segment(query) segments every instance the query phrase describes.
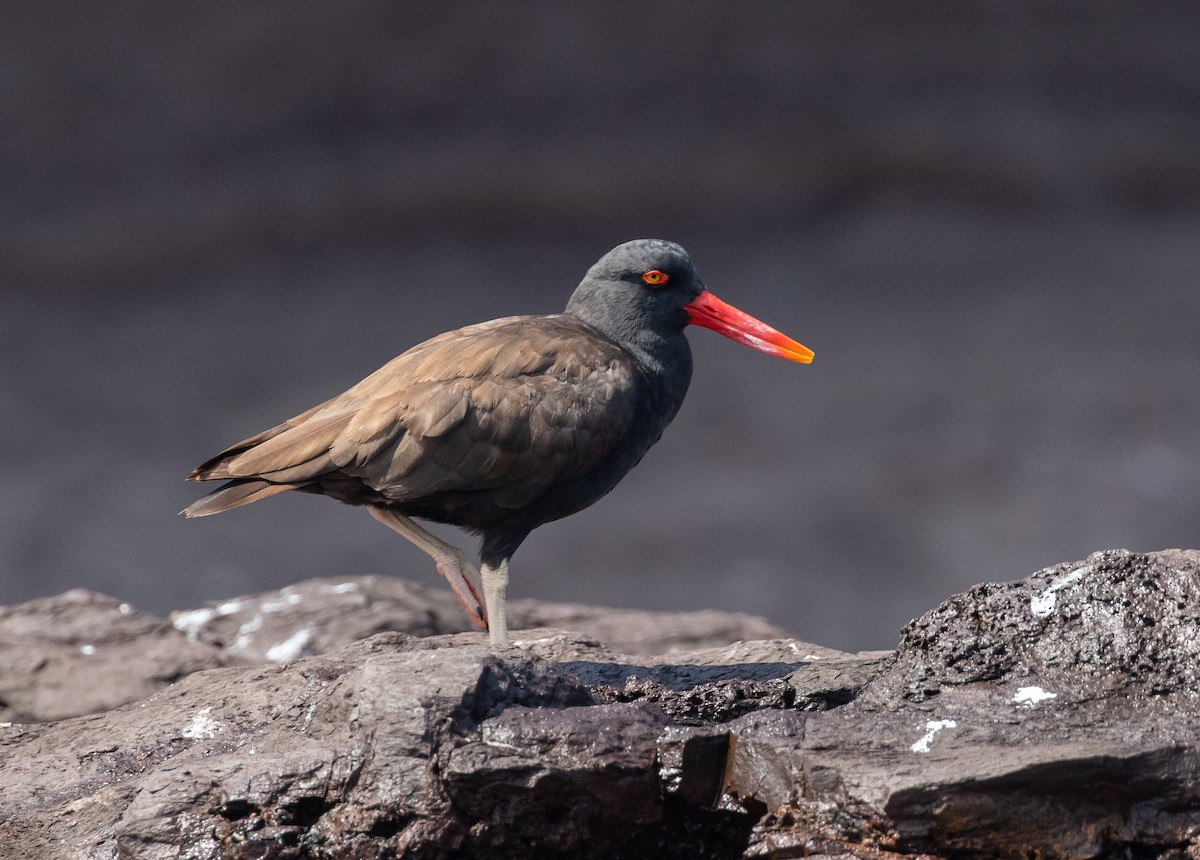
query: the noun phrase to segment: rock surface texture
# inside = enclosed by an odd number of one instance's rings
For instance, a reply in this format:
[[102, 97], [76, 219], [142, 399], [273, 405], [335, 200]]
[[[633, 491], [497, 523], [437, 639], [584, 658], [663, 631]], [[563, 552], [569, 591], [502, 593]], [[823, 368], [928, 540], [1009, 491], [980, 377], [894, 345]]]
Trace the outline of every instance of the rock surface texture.
[[385, 579], [315, 580], [266, 595], [231, 600], [160, 621], [102, 596], [76, 592], [0, 611], [0, 636], [7, 658], [0, 679], [8, 723], [0, 727], [0, 856], [7, 858], [466, 858], [543, 857], [784, 858], [808, 856], [1069, 857], [1194, 857], [1200, 854], [1200, 693], [1200, 552], [1173, 550], [1148, 554], [1108, 551], [1013, 582], [976, 586], [906, 626], [896, 652], [845, 654], [787, 638], [762, 620], [722, 613], [649, 613], [514, 603], [514, 624], [553, 624], [515, 633], [516, 648], [493, 654], [480, 634], [461, 632], [454, 598]]

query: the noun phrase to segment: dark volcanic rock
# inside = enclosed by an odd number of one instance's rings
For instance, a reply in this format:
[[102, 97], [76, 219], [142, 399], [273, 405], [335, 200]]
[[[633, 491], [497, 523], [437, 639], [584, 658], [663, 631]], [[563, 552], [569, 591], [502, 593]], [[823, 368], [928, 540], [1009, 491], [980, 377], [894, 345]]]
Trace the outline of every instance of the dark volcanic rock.
[[18, 722], [51, 720], [108, 710], [143, 698], [192, 672], [222, 666], [226, 662], [220, 650], [208, 644], [191, 642], [168, 622], [141, 612], [110, 597], [78, 588], [63, 594], [0, 609], [0, 720]]
[[504, 661], [477, 644], [437, 650], [436, 656], [414, 639], [386, 634], [329, 656], [305, 660], [292, 668], [254, 667], [195, 674], [149, 700], [98, 716], [6, 729], [1, 773], [5, 784], [3, 844], [24, 846], [24, 857], [92, 856], [169, 857], [187, 844], [191, 856], [296, 856], [337, 850], [342, 856], [375, 857], [421, 846], [446, 854], [467, 841], [469, 825], [452, 807], [438, 774], [438, 759], [483, 721], [515, 705], [547, 708], [586, 704], [591, 699], [579, 682], [549, 664], [522, 655]]
[[663, 804], [656, 759], [657, 742], [669, 721], [659, 709], [633, 705], [603, 705], [576, 709], [509, 708], [478, 726], [478, 739], [452, 750], [445, 758], [441, 772], [450, 801], [473, 820], [470, 843], [476, 852], [501, 857], [586, 852], [596, 833], [607, 833], [605, 854], [634, 855], [642, 847], [659, 844], [663, 817]]
[[769, 640], [750, 643], [738, 643], [727, 648], [678, 653], [662, 658], [668, 662], [652, 666], [623, 665], [616, 675], [582, 664], [569, 664], [603, 701], [640, 701], [657, 703], [678, 723], [699, 725], [725, 722], [743, 714], [766, 708], [785, 708], [801, 710], [822, 710], [850, 702], [870, 679], [881, 671], [890, 652], [868, 652], [850, 655], [790, 640]]
[[[745, 812], [716, 813], [708, 808], [719, 793], [726, 755], [710, 756], [699, 774], [686, 767], [671, 778], [679, 785], [709, 784], [705, 806], [677, 802], [665, 786], [658, 752], [672, 720], [660, 709], [646, 704], [598, 704], [578, 678], [531, 650], [492, 654], [475, 634], [421, 639], [383, 633], [330, 654], [297, 661], [289, 666], [245, 667], [198, 673], [145, 701], [101, 715], [1, 730], [0, 780], [8, 789], [0, 806], [0, 845], [21, 845], [21, 857], [169, 857], [183, 844], [194, 857], [574, 856], [585, 857], [643, 856], [652, 844], [657, 856], [679, 856], [667, 837], [696, 816], [715, 815], [720, 825], [694, 833], [679, 844], [736, 857], [755, 819]], [[561, 637], [543, 637], [554, 648], [563, 647]], [[728, 844], [728, 832], [740, 833], [740, 843]]]
[[556, 603], [532, 600], [515, 600], [509, 604], [510, 626], [515, 623], [518, 628], [548, 627], [573, 631], [594, 639], [620, 653], [632, 655], [654, 655], [677, 651], [722, 647], [734, 642], [753, 641], [786, 637], [786, 632], [762, 618], [743, 613], [710, 610], [682, 612], [636, 610]]
[[[473, 630], [449, 589], [428, 589], [395, 577], [368, 576], [307, 580], [280, 590], [215, 602], [199, 609], [172, 613], [173, 623], [191, 639], [215, 644], [235, 660], [246, 662], [288, 662], [302, 656], [312, 656], [386, 630], [424, 636]], [[673, 650], [723, 646], [735, 641], [783, 637], [786, 633], [763, 619], [741, 613], [712, 611], [690, 612], [656, 612], [517, 600], [509, 603], [509, 625], [515, 631], [543, 627], [567, 629], [595, 639], [624, 654], [655, 654]]]
[[[514, 649], [492, 654], [477, 632], [418, 637], [389, 632], [282, 665], [233, 666], [191, 675], [137, 703], [57, 722], [0, 727], [0, 856], [28, 858], [704, 857], [1194, 857], [1200, 855], [1200, 712], [1195, 685], [1200, 552], [1137, 554], [1115, 550], [1039, 572], [1024, 581], [977, 586], [908, 625], [896, 653], [847, 655], [788, 639], [769, 639], [647, 657], [620, 656], [586, 637], [545, 629], [522, 632]], [[324, 643], [319, 613], [304, 609], [311, 642]]]
[[471, 625], [449, 589], [431, 590], [398, 578], [368, 576], [364, 577], [310, 579], [278, 590], [213, 602], [199, 609], [174, 612], [171, 616], [174, 626], [193, 640], [214, 644], [233, 659], [249, 663], [288, 663], [302, 656], [316, 655], [381, 632], [400, 632], [420, 637], [471, 630]]
[[[760, 799], [777, 812], [755, 833], [760, 847], [788, 832], [795, 838], [845, 839], [850, 818], [865, 843], [885, 848], [956, 856], [1029, 857], [1157, 856], [1172, 851], [1200, 854], [1200, 762], [1195, 739], [1200, 729], [1200, 701], [1195, 684], [1200, 583], [1200, 552], [1178, 550], [1147, 554], [1112, 551], [1041, 571], [1024, 581], [976, 586], [908, 625], [890, 666], [867, 683], [851, 704], [821, 713], [754, 713], [730, 724], [743, 742], [734, 760], [729, 790]], [[756, 856], [795, 856], [762, 849]]]
[[1003, 679], [1012, 686], [1026, 678], [1053, 685], [1060, 702], [1083, 701], [1118, 693], [1157, 695], [1197, 690], [1200, 679], [1200, 584], [1195, 575], [1198, 554], [1182, 550], [1147, 554], [1113, 551], [1093, 554], [1086, 561], [1049, 567], [1020, 582], [978, 585], [913, 622], [902, 631], [897, 667], [888, 678], [903, 687], [904, 694], [919, 701], [947, 687]]

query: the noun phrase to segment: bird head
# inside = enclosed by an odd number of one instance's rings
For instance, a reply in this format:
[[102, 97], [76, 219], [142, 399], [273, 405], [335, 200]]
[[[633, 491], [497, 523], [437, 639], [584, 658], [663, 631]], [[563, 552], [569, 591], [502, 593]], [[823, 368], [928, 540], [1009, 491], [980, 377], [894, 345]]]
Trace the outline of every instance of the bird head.
[[567, 310], [622, 343], [636, 343], [650, 336], [677, 333], [689, 324], [710, 328], [731, 339], [765, 353], [806, 364], [814, 358], [812, 351], [762, 322], [719, 299], [704, 287], [687, 252], [677, 243], [654, 239], [638, 239], [616, 246], [591, 267], [568, 303]]

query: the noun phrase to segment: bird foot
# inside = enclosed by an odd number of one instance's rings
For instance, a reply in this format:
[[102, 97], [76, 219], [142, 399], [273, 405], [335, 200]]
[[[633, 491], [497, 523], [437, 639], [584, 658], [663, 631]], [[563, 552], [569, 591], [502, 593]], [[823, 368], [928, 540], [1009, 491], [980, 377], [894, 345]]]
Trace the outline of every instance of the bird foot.
[[442, 554], [435, 558], [437, 570], [446, 580], [474, 626], [479, 630], [488, 631], [488, 624], [485, 603], [481, 594], [482, 587], [480, 574], [461, 552]]

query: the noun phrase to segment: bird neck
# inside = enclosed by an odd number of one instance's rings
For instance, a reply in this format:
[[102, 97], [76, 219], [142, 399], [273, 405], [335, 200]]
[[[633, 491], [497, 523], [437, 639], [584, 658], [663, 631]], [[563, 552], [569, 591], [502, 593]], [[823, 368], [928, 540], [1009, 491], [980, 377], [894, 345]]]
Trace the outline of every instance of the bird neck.
[[576, 317], [614, 343], [631, 356], [643, 372], [651, 377], [684, 373], [690, 379], [691, 361], [690, 345], [681, 329], [647, 326], [635, 308], [605, 307], [603, 313], [596, 313], [586, 304], [576, 305], [569, 304], [565, 312]]

